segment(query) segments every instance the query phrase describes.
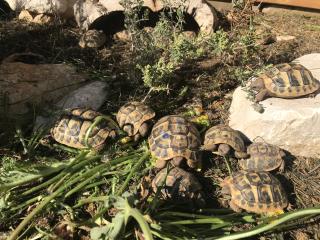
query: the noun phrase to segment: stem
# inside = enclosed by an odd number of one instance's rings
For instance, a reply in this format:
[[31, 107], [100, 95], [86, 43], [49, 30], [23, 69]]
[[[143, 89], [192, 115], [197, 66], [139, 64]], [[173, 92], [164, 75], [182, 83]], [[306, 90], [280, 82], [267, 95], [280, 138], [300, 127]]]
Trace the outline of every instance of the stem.
[[165, 222], [164, 225], [176, 225], [181, 224], [185, 225], [194, 224], [223, 224], [227, 223], [231, 224], [231, 222], [226, 222], [221, 219], [217, 218], [200, 218], [200, 219], [182, 220], [179, 221]]
[[85, 141], [85, 145], [87, 148], [91, 148], [92, 147], [88, 144], [88, 140], [93, 129], [103, 120], [105, 120], [111, 123], [111, 129], [115, 129], [114, 128], [119, 132], [119, 128], [118, 126], [112, 118], [107, 116], [98, 116], [91, 125], [86, 132], [84, 140]]
[[124, 192], [128, 185], [134, 174], [145, 160], [149, 157], [150, 152], [148, 151], [146, 151], [144, 155], [140, 158], [136, 164], [132, 169], [125, 180], [121, 187], [116, 194], [117, 195], [119, 196], [120, 195]]
[[104, 202], [110, 197], [108, 196], [101, 196], [97, 197], [93, 197], [79, 200], [79, 202], [71, 208], [74, 208], [72, 209], [77, 208], [85, 204], [95, 202]]
[[70, 191], [65, 194], [65, 197], [68, 197], [76, 192], [82, 188], [93, 179], [97, 177], [97, 176], [101, 173], [97, 172], [91, 176], [84, 181], [79, 184]]
[[233, 240], [251, 237], [266, 231], [270, 230], [279, 225], [283, 223], [291, 220], [298, 217], [301, 217], [312, 214], [320, 214], [320, 208], [318, 207], [316, 208], [312, 208], [304, 209], [289, 213], [282, 217], [273, 221], [272, 221], [268, 224], [262, 224], [260, 227], [259, 225], [253, 229], [248, 231], [245, 231], [227, 236], [222, 237], [218, 238], [213, 238], [211, 239], [222, 240]]
[[227, 157], [223, 156], [224, 160], [228, 170], [230, 177], [232, 175], [232, 171], [228, 160]]
[[150, 229], [142, 214], [136, 209], [135, 208], [131, 208], [127, 200], [126, 199], [125, 216], [125, 224], [127, 224], [127, 220], [128, 222], [130, 216], [134, 218], [138, 223], [144, 235], [144, 239], [147, 240], [153, 240], [153, 237]]
[[[53, 183], [57, 180], [59, 179], [63, 179], [66, 174], [74, 172], [85, 165], [87, 165], [90, 161], [98, 159], [95, 157], [90, 157], [86, 159], [84, 158], [85, 156], [88, 152], [81, 152], [71, 163], [71, 164], [67, 166], [64, 170], [54, 177], [47, 181], [30, 189], [26, 191], [21, 194], [23, 196], [30, 194], [47, 186]], [[80, 160], [79, 164], [75, 162], [79, 162], [78, 161]], [[85, 159], [84, 161], [82, 160]]]
[[44, 208], [47, 204], [61, 193], [63, 193], [61, 192], [69, 186], [67, 185], [65, 185], [52, 194], [43, 199], [43, 201], [35, 208], [34, 208], [32, 212], [28, 214], [18, 226], [11, 234], [8, 239], [9, 240], [13, 240], [17, 239], [18, 236], [21, 231], [28, 225], [29, 221]]

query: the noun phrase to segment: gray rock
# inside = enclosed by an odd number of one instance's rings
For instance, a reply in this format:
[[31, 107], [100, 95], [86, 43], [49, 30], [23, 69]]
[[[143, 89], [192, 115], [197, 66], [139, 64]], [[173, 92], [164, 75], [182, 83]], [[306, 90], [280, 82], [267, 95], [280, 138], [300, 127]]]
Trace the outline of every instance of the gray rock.
[[57, 103], [56, 106], [59, 109], [73, 108], [78, 107], [91, 108], [95, 110], [96, 110], [102, 106], [107, 95], [107, 90], [108, 84], [105, 82], [99, 81], [95, 81], [79, 88], [79, 89], [72, 91]]
[[[68, 109], [79, 107], [84, 108], [90, 108], [96, 110], [102, 106], [107, 95], [107, 90], [108, 84], [105, 82], [95, 81], [81, 87], [69, 93], [53, 106], [53, 111], [58, 112]], [[34, 127], [34, 131], [41, 127], [48, 126], [53, 123], [59, 114], [53, 114], [48, 116], [40, 116], [42, 115], [37, 116], [35, 122]]]
[[[320, 93], [313, 97], [306, 96], [306, 97], [295, 99], [269, 98], [261, 102], [265, 110], [262, 114], [255, 111], [252, 106], [252, 102], [247, 99], [247, 93], [239, 87], [235, 91], [233, 95], [233, 100], [230, 109], [229, 125], [233, 128], [242, 132], [252, 141], [257, 138], [260, 137], [269, 143], [274, 144], [288, 151], [297, 156], [316, 157], [320, 157]], [[303, 65], [310, 70], [315, 78], [320, 80], [320, 54], [310, 54], [301, 57], [293, 61]]]

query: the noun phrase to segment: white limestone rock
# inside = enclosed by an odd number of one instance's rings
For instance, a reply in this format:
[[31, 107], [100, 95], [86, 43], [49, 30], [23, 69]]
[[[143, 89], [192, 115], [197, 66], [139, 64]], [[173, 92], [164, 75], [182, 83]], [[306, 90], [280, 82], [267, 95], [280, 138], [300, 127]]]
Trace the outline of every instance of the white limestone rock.
[[64, 17], [68, 18], [73, 17], [73, 5], [75, 4], [76, 0], [28, 0], [24, 1], [18, 0], [6, 0], [6, 1], [12, 10], [17, 11], [27, 10], [34, 13], [39, 14], [45, 13], [48, 14], [55, 14]]
[[[90, 25], [97, 19], [112, 12], [117, 11], [124, 11], [124, 7], [120, 4], [120, 0], [102, 0], [98, 1], [88, 0], [78, 0], [74, 5], [74, 15], [78, 26], [86, 30], [89, 29]], [[217, 24], [217, 16], [216, 12], [206, 1], [202, 0], [176, 0], [170, 2], [173, 7], [183, 6], [187, 12], [193, 17], [198, 24], [202, 32], [209, 33], [213, 31]], [[149, 8], [151, 11], [156, 12], [160, 11], [165, 7], [161, 0], [143, 0], [143, 6]]]
[[[261, 102], [264, 108], [264, 112], [262, 114], [255, 111], [252, 106], [252, 102], [247, 99], [247, 93], [239, 87], [234, 91], [230, 112], [229, 125], [233, 128], [242, 132], [252, 141], [257, 137], [261, 137], [267, 142], [278, 146], [297, 156], [314, 157], [320, 157], [320, 93], [313, 97], [306, 97], [294, 99], [269, 98]], [[315, 78], [320, 80], [320, 54], [308, 54], [293, 61], [301, 64], [310, 70]]]

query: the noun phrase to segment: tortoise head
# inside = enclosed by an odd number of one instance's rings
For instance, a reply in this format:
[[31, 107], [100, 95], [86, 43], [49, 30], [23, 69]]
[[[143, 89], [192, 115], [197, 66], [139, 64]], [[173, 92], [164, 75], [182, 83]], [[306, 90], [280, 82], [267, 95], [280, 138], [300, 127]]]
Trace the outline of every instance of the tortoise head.
[[250, 84], [250, 88], [254, 91], [255, 91], [259, 92], [260, 90], [265, 88], [265, 86], [263, 78], [259, 77], [257, 78], [255, 78]]

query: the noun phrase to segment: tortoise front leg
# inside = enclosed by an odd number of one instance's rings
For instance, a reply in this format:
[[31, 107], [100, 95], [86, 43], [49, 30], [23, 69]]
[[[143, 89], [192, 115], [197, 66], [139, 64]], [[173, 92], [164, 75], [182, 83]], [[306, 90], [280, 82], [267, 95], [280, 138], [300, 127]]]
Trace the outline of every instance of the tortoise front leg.
[[279, 172], [282, 173], [284, 172], [285, 164], [285, 162], [282, 158], [282, 161], [279, 167]]
[[159, 169], [165, 168], [167, 164], [167, 161], [166, 160], [162, 160], [158, 159], [155, 164], [155, 167]]
[[218, 151], [219, 155], [224, 156], [226, 156], [230, 153], [231, 149], [229, 145], [227, 144], [220, 144], [218, 148]]
[[181, 167], [182, 163], [183, 163], [184, 159], [183, 157], [174, 157], [172, 160], [172, 164], [176, 167]]
[[140, 135], [143, 137], [147, 136], [149, 128], [148, 122], [147, 124], [146, 122], [144, 123], [140, 126], [139, 131]]
[[236, 152], [234, 154], [236, 158], [240, 159], [244, 159], [249, 157], [249, 155], [245, 152], [234, 151]]
[[239, 213], [243, 211], [242, 210], [232, 199], [229, 204], [230, 208], [234, 211]]
[[267, 89], [263, 89], [261, 90], [256, 94], [255, 98], [255, 102], [259, 102], [265, 99], [269, 96], [270, 96], [270, 95]]

